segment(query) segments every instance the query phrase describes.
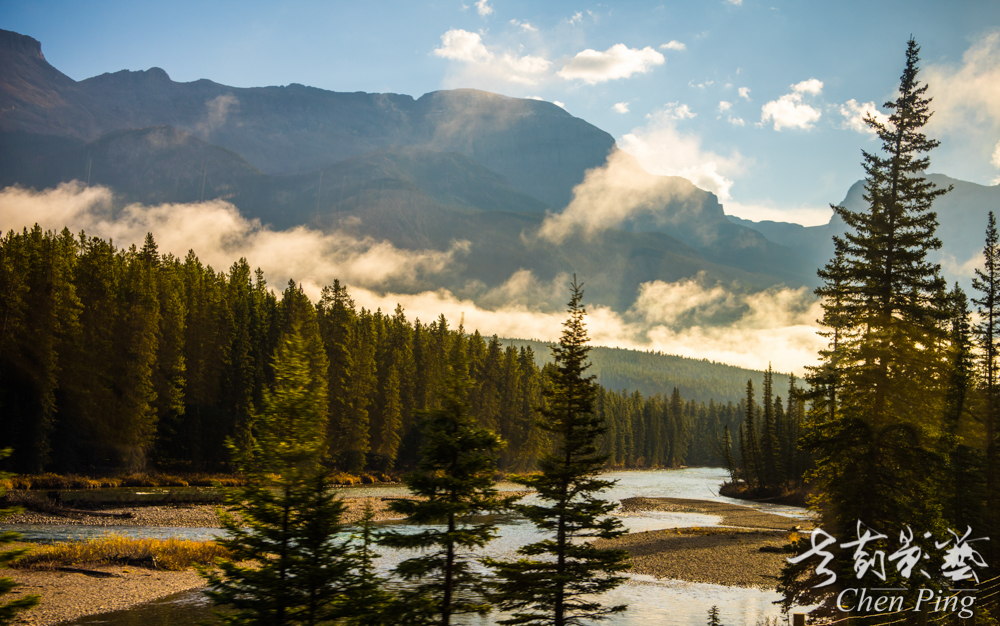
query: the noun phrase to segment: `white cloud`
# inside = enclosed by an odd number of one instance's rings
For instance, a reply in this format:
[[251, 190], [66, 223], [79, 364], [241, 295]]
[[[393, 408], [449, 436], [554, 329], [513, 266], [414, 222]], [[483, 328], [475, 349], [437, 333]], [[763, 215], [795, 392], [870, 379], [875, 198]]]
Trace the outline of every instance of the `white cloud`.
[[203, 134], [209, 134], [221, 127], [225, 125], [231, 110], [239, 106], [239, 102], [237, 98], [231, 94], [223, 94], [206, 101], [206, 116], [204, 120], [196, 125], [196, 129]]
[[531, 32], [536, 32], [538, 29], [527, 22], [522, 22], [515, 19], [511, 19], [510, 22], [512, 25], [517, 26], [526, 31]]
[[725, 0], [730, 4], [736, 6], [741, 6], [743, 2], [743, 0]]
[[441, 36], [442, 46], [433, 50], [433, 54], [440, 57], [470, 63], [484, 63], [492, 60], [494, 55], [485, 47], [479, 34], [459, 29], [451, 29]]
[[[117, 212], [111, 210], [112, 196], [108, 189], [71, 183], [42, 192], [13, 188], [0, 191], [0, 229], [20, 229], [36, 222], [45, 229], [68, 229], [115, 241], [116, 246], [141, 245], [146, 232], [153, 232], [160, 250], [182, 258], [192, 248], [202, 262], [224, 272], [241, 255], [263, 270], [271, 288], [282, 289], [289, 279], [295, 279], [315, 302], [323, 286], [338, 278], [347, 286], [358, 307], [391, 311], [400, 303], [409, 319], [433, 320], [443, 313], [455, 326], [463, 316], [467, 331], [557, 341], [563, 329], [567, 276], [561, 275], [548, 282], [539, 281], [529, 270], [520, 270], [480, 299], [464, 299], [436, 286], [432, 279], [468, 252], [468, 244], [456, 241], [448, 251], [398, 249], [388, 242], [356, 237], [339, 232], [325, 233], [301, 227], [278, 232], [239, 215], [235, 207], [223, 201], [152, 206], [131, 205]], [[822, 314], [806, 289], [772, 289], [748, 295], [737, 285], [707, 285], [701, 276], [672, 283], [655, 281], [641, 285], [636, 301], [625, 314], [587, 302], [587, 329], [594, 345], [658, 351], [761, 369], [771, 360], [778, 371], [802, 372], [803, 366], [813, 363], [824, 341], [810, 324]], [[725, 318], [725, 324], [710, 325], [710, 317]], [[409, 294], [392, 291], [394, 284], [410, 290]]]
[[[587, 312], [585, 321], [592, 345], [656, 351], [763, 370], [769, 361], [777, 371], [804, 373], [804, 366], [816, 364], [818, 351], [825, 346], [825, 340], [818, 335], [814, 320], [822, 316], [818, 303], [805, 287], [797, 290], [776, 288], [754, 294], [741, 293], [737, 286], [702, 286], [700, 277], [671, 283], [658, 281], [642, 284], [636, 302], [624, 315], [585, 300]], [[372, 310], [391, 311], [400, 303], [409, 319], [435, 320], [441, 313], [454, 324], [464, 317], [465, 330], [484, 334], [558, 341], [566, 314], [561, 311], [540, 311], [523, 302], [522, 293], [543, 292], [549, 300], [566, 295], [566, 284], [539, 284], [531, 273], [522, 271], [511, 277], [502, 289], [511, 292], [511, 300], [496, 307], [485, 307], [470, 299], [462, 299], [445, 290], [429, 291], [417, 294], [381, 294], [353, 288], [351, 294], [357, 305]], [[729, 324], [712, 326], [701, 322], [705, 315], [730, 315]], [[554, 296], [549, 293], [554, 288], [560, 292]]]
[[704, 90], [705, 88], [715, 83], [711, 80], [706, 81], [702, 83], [695, 84], [693, 79], [688, 83], [690, 87], [700, 88]]
[[484, 17], [489, 15], [493, 13], [494, 9], [488, 4], [489, 0], [477, 0], [475, 3], [479, 15]]
[[818, 95], [822, 92], [823, 82], [813, 78], [804, 81], [791, 86], [793, 91], [799, 93], [808, 93], [814, 95]]
[[620, 102], [614, 104], [612, 109], [619, 113], [624, 114], [629, 112], [629, 102]]
[[324, 233], [301, 226], [282, 231], [276, 231], [241, 216], [235, 206], [220, 200], [199, 203], [146, 206], [134, 204], [113, 213], [111, 191], [102, 187], [86, 188], [76, 181], [42, 192], [10, 187], [0, 192], [0, 230], [19, 229], [36, 222], [44, 229], [68, 228], [73, 232], [84, 230], [90, 235], [113, 240], [117, 246], [141, 245], [147, 232], [153, 232], [160, 251], [182, 258], [193, 248], [202, 262], [222, 271], [238, 258], [245, 257], [266, 272], [272, 285], [283, 286], [289, 278], [314, 286], [329, 284], [335, 278], [372, 289], [424, 284], [424, 278], [444, 271], [469, 250], [469, 242], [454, 242], [448, 251], [399, 249], [389, 242], [354, 236], [338, 231]]
[[732, 106], [732, 103], [727, 101], [720, 101], [718, 107], [719, 112], [724, 112], [730, 110]]
[[573, 24], [578, 23], [583, 20], [582, 19], [583, 15], [582, 12], [576, 12], [572, 17], [568, 19], [568, 23], [572, 25]]
[[690, 183], [673, 177], [655, 176], [643, 169], [632, 155], [620, 150], [613, 150], [604, 165], [587, 171], [583, 182], [574, 188], [572, 201], [561, 213], [548, 215], [539, 230], [539, 237], [559, 244], [577, 232], [587, 237], [617, 226], [627, 220], [640, 215], [652, 215], [665, 221], [672, 218], [662, 212], [674, 200], [684, 200], [697, 191]]
[[642, 49], [629, 48], [623, 44], [616, 44], [604, 52], [588, 49], [580, 52], [558, 72], [559, 76], [567, 80], [580, 80], [592, 85], [616, 79], [627, 78], [637, 73], [646, 73], [654, 67], [665, 62], [663, 55], [649, 46]]
[[[665, 105], [664, 109], [657, 114], [671, 120], [677, 120], [690, 119], [696, 117], [697, 114], [691, 111], [690, 107], [686, 104], [680, 104], [677, 102], [673, 102]], [[655, 116], [649, 114], [647, 117], [651, 118]]]
[[813, 125], [821, 116], [820, 110], [802, 102], [803, 94], [818, 95], [822, 92], [823, 83], [816, 79], [810, 79], [791, 86], [793, 91], [765, 104], [762, 108], [761, 125], [773, 122], [774, 130], [779, 131], [783, 128], [797, 128], [805, 130], [811, 129]]
[[991, 162], [995, 167], [1000, 168], [1000, 142], [998, 142], [994, 150], [992, 155]]
[[863, 133], [876, 135], [877, 131], [868, 125], [864, 120], [870, 116], [884, 125], [889, 125], [889, 117], [878, 110], [873, 101], [866, 103], [858, 103], [856, 100], [852, 99], [840, 106], [840, 113], [846, 118], [841, 127]]
[[618, 143], [621, 148], [635, 157], [646, 171], [654, 174], [687, 178], [697, 186], [718, 195], [721, 200], [728, 200], [733, 183], [732, 176], [742, 171], [744, 159], [735, 150], [727, 157], [702, 149], [700, 137], [692, 133], [681, 132], [677, 127], [677, 121], [695, 116], [687, 106], [672, 103], [659, 112], [648, 116], [649, 122], [646, 127], [634, 129], [620, 139]]
[[987, 124], [995, 128], [1000, 127], [1000, 31], [994, 31], [977, 40], [963, 55], [961, 65], [928, 65], [923, 69], [922, 77], [928, 86], [928, 92], [934, 99], [933, 105], [935, 112], [929, 124], [948, 130], [975, 128], [979, 130]]
[[953, 254], [947, 253], [942, 253], [941, 258], [941, 265], [946, 275], [962, 278], [969, 278], [973, 277], [976, 269], [982, 269], [983, 265], [983, 253], [978, 251], [973, 253], [969, 259], [963, 262], [957, 260]]
[[566, 105], [562, 102], [557, 100], [553, 100], [553, 104], [554, 104], [564, 109], [566, 108]]
[[671, 41], [665, 44], [660, 45], [659, 48], [662, 50], [674, 50], [681, 51], [686, 50], [686, 45], [683, 43], [675, 40], [671, 40]]
[[738, 90], [739, 96], [749, 101], [750, 99], [750, 89], [747, 87], [740, 87]]
[[784, 207], [780, 208], [770, 204], [748, 203], [743, 203], [730, 200], [724, 205], [725, 213], [753, 221], [770, 221], [794, 223], [809, 226], [823, 225], [828, 224], [832, 215], [832, 211], [829, 206], [819, 207], [802, 206], [794, 207]]
[[479, 79], [491, 79], [528, 85], [535, 85], [546, 77], [549, 73], [551, 62], [542, 57], [530, 55], [521, 56], [508, 52], [496, 54], [488, 49], [483, 43], [481, 35], [460, 29], [451, 29], [441, 36], [442, 46], [432, 51], [437, 56], [465, 63], [470, 70], [470, 74]]
[[734, 126], [738, 126], [742, 127], [745, 126], [745, 122], [742, 118], [730, 116], [728, 116], [727, 121]]

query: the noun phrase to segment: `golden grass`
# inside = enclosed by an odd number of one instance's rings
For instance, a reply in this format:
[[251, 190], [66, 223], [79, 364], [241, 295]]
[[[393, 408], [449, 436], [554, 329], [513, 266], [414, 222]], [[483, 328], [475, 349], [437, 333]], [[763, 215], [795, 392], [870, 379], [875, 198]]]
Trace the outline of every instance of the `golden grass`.
[[158, 473], [129, 474], [110, 477], [88, 477], [70, 474], [64, 475], [48, 473], [44, 474], [13, 476], [0, 480], [0, 488], [26, 490], [49, 490], [94, 489], [120, 487], [166, 487], [215, 486], [230, 487], [246, 485], [246, 477], [235, 475], [213, 475], [207, 474], [177, 475]]
[[172, 570], [183, 570], [196, 565], [212, 565], [217, 558], [227, 558], [227, 551], [216, 543], [174, 539], [130, 538], [112, 534], [104, 537], [78, 542], [69, 542], [37, 546], [26, 555], [15, 562], [12, 566], [22, 568], [45, 568], [49, 567], [106, 564], [126, 564], [135, 565], [139, 562], [155, 559], [156, 566], [161, 569]]

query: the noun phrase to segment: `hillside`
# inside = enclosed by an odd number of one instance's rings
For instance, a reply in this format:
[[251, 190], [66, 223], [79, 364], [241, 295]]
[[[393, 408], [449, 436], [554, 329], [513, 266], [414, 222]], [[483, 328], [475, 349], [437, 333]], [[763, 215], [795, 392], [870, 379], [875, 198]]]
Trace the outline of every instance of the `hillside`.
[[[738, 402], [746, 397], [746, 382], [751, 379], [758, 396], [763, 385], [764, 372], [742, 368], [715, 362], [653, 352], [595, 346], [589, 352], [591, 364], [589, 373], [596, 376], [596, 382], [610, 390], [637, 390], [647, 397], [656, 394], [669, 395], [676, 386], [683, 398], [701, 403], [713, 400], [717, 403]], [[536, 363], [541, 366], [554, 361], [548, 344], [537, 340], [501, 339], [503, 345], [528, 346], [534, 352]], [[786, 396], [790, 378], [785, 374], [774, 373], [773, 378], [776, 395]]]

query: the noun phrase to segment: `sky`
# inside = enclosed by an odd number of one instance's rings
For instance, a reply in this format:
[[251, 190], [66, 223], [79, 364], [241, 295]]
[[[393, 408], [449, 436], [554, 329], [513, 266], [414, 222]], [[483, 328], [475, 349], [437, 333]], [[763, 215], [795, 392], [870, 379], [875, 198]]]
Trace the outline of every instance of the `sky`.
[[[176, 81], [210, 80], [237, 87], [301, 84], [337, 91], [394, 92], [418, 97], [434, 90], [469, 87], [553, 102], [609, 133], [651, 173], [684, 176], [720, 197], [728, 214], [817, 225], [830, 219], [829, 203], [842, 201], [850, 185], [863, 177], [860, 151], [880, 148], [861, 117], [884, 115], [883, 102], [894, 98], [910, 35], [921, 45], [921, 77], [929, 86], [935, 112], [926, 132], [942, 144], [932, 152], [931, 171], [986, 185], [1000, 183], [1000, 1], [759, 2], [755, 0], [710, 0], [686, 3], [477, 0], [382, 2], [73, 2], [0, 0], [0, 27], [37, 38], [49, 63], [77, 81], [106, 72], [163, 68]], [[155, 230], [160, 249], [181, 256], [192, 246], [205, 261], [222, 268], [241, 255], [262, 266], [272, 286], [296, 278], [312, 297], [335, 277], [348, 281], [358, 306], [391, 310], [400, 302], [409, 315], [431, 320], [441, 313], [487, 334], [555, 340], [564, 314], [536, 303], [561, 300], [568, 276], [547, 284], [523, 270], [475, 303], [444, 290], [405, 295], [385, 292], [385, 281], [435, 275], [468, 250], [407, 251], [382, 242], [301, 228], [280, 232], [242, 218], [233, 206], [223, 202], [131, 208], [124, 216], [111, 217], [109, 190], [70, 183], [41, 193], [15, 188], [0, 191], [0, 228], [21, 228], [25, 215], [49, 228], [72, 227], [127, 245]], [[704, 285], [696, 279], [644, 283], [628, 311], [618, 313], [597, 303], [590, 305], [588, 327], [595, 344], [647, 349], [764, 369], [770, 361], [777, 370], [801, 373], [825, 342], [817, 334], [818, 305], [809, 290], [779, 287], [751, 294], [730, 285]], [[723, 310], [739, 315], [727, 328], [701, 324], [701, 312]]]
[[175, 81], [211, 80], [236, 87], [301, 84], [337, 91], [393, 92], [418, 96], [434, 90], [467, 87], [551, 101], [606, 131], [652, 173], [684, 176], [720, 197], [728, 213], [752, 219], [772, 219], [809, 224], [826, 223], [829, 203], [842, 201], [850, 185], [862, 177], [861, 150], [877, 150], [877, 141], [861, 121], [866, 113], [883, 114], [882, 104], [893, 97], [903, 67], [906, 41], [912, 35], [921, 46], [922, 77], [930, 86], [936, 112], [927, 132], [942, 143], [932, 155], [931, 171], [986, 185], [1000, 183], [1000, 3], [993, 0], [840, 2], [717, 0], [685, 3], [479, 0], [353, 2], [89, 2], [4, 0], [0, 5], [0, 27], [38, 38], [49, 63], [76, 80], [123, 69], [163, 68]]

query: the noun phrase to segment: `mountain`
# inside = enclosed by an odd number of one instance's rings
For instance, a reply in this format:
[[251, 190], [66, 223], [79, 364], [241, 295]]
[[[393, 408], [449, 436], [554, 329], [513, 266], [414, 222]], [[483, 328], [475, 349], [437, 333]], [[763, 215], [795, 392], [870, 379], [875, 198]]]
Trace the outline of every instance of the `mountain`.
[[[937, 213], [938, 225], [936, 233], [942, 244], [942, 248], [929, 254], [929, 259], [942, 265], [943, 273], [950, 283], [958, 281], [967, 289], [973, 268], [981, 263], [986, 228], [989, 211], [1000, 211], [1000, 185], [986, 186], [956, 179], [940, 174], [931, 174], [926, 177], [939, 188], [953, 187], [951, 191], [936, 199], [932, 209]], [[813, 271], [825, 265], [834, 253], [832, 237], [846, 233], [846, 225], [835, 213], [828, 224], [810, 227], [787, 223], [768, 221], [755, 222], [728, 215], [735, 224], [755, 229], [768, 239], [786, 246], [808, 262]], [[838, 205], [854, 211], [863, 211], [867, 206], [863, 198], [865, 181], [857, 181]]]
[[47, 188], [75, 179], [113, 188], [117, 205], [226, 199], [245, 215], [281, 229], [302, 225], [325, 229], [345, 229], [411, 249], [449, 249], [455, 241], [470, 241], [469, 254], [436, 285], [480, 300], [519, 270], [529, 270], [543, 282], [574, 271], [587, 277], [590, 295], [621, 312], [630, 307], [642, 282], [700, 277], [706, 282], [739, 283], [743, 289], [756, 290], [782, 283], [797, 286], [810, 280], [797, 253], [727, 219], [716, 197], [679, 178], [644, 176], [679, 190], [644, 217], [590, 237], [574, 236], [555, 246], [537, 238], [544, 217], [565, 207], [588, 170], [602, 166], [615, 147], [613, 137], [553, 104], [465, 89], [429, 93], [419, 98], [394, 94], [338, 93], [303, 86], [234, 88], [206, 80], [176, 83], [162, 70], [118, 71], [75, 82], [48, 64], [36, 39], [0, 30], [0, 184]]

